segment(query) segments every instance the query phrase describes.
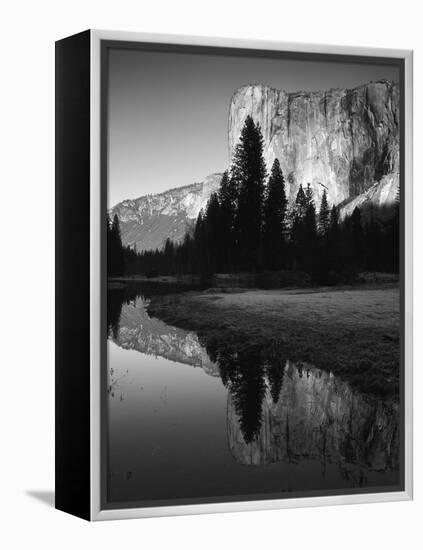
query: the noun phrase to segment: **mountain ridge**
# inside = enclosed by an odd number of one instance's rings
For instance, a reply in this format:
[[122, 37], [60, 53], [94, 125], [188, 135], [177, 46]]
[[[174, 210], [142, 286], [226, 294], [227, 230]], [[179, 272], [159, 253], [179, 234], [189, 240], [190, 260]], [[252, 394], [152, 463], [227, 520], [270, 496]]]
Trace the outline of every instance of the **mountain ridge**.
[[161, 248], [168, 237], [175, 241], [182, 240], [186, 232], [197, 216], [200, 209], [205, 207], [211, 194], [218, 190], [222, 174], [214, 173], [205, 178], [202, 182], [198, 182], [156, 194], [149, 194], [133, 199], [127, 199], [117, 204], [109, 210], [109, 216], [113, 217], [116, 213], [120, 222], [122, 241], [125, 246], [136, 247], [137, 251]]

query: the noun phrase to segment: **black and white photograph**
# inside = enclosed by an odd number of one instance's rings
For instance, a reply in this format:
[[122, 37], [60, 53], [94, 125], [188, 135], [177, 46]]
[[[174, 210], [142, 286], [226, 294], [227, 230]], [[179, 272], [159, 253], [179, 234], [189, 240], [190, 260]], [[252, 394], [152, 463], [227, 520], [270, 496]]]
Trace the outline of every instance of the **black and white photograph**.
[[423, 191], [422, 134], [423, 34], [416, 0], [369, 2], [251, 0], [175, 1], [21, 0], [2, 4], [2, 211], [1, 278], [2, 452], [1, 547], [14, 549], [187, 550], [264, 550], [285, 547], [295, 550], [398, 550], [418, 547], [423, 511], [423, 456], [422, 343]]
[[173, 47], [124, 43], [103, 51], [103, 149], [104, 233], [107, 244], [103, 269], [107, 298], [102, 369], [102, 497], [104, 508], [152, 506], [401, 491], [404, 487], [403, 302], [402, 232], [403, 214], [403, 67], [397, 60], [303, 54]]

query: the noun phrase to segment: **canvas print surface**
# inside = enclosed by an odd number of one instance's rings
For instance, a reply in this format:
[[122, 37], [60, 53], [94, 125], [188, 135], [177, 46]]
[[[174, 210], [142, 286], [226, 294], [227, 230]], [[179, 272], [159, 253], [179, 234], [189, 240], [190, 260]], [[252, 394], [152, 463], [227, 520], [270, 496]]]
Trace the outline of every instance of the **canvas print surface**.
[[105, 164], [107, 203], [107, 327], [103, 393], [103, 500], [112, 507], [274, 498], [399, 490], [402, 485], [401, 302], [400, 241], [401, 69], [393, 63], [290, 57], [139, 48], [108, 48], [103, 92], [107, 107], [102, 129], [107, 133]]

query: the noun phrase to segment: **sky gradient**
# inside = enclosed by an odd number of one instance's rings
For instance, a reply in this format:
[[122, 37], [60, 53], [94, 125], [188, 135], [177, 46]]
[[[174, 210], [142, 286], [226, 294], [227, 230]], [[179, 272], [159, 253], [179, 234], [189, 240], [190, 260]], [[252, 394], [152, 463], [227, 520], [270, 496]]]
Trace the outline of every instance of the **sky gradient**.
[[227, 133], [229, 104], [233, 92], [243, 85], [261, 83], [290, 92], [299, 90], [310, 91], [341, 87], [348, 88], [383, 78], [399, 82], [399, 70], [392, 66], [272, 59], [119, 49], [111, 49], [109, 56], [108, 167], [108, 208], [127, 198], [133, 199], [146, 194], [155, 193], [201, 181], [211, 173], [224, 171], [229, 164]]

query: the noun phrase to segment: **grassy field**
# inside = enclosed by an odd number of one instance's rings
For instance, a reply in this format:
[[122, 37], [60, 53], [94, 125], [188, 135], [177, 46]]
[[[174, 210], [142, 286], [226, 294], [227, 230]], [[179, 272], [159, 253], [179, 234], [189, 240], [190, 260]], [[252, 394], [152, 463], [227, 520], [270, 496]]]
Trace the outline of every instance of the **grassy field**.
[[269, 345], [276, 343], [282, 347], [284, 354], [291, 360], [311, 363], [315, 366], [339, 375], [363, 391], [380, 394], [394, 394], [398, 392], [399, 379], [400, 333], [399, 290], [396, 285], [387, 285], [377, 288], [329, 288], [290, 290], [252, 290], [231, 293], [212, 290], [155, 297], [149, 307], [149, 313], [173, 325], [196, 331], [204, 343], [217, 342], [221, 343], [230, 342], [232, 346]]

